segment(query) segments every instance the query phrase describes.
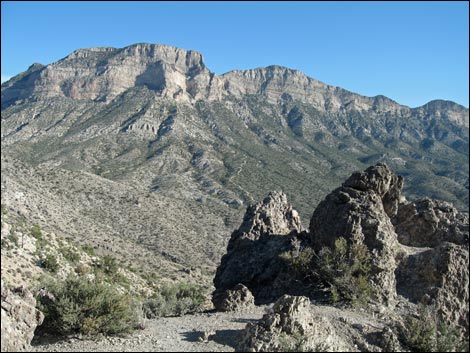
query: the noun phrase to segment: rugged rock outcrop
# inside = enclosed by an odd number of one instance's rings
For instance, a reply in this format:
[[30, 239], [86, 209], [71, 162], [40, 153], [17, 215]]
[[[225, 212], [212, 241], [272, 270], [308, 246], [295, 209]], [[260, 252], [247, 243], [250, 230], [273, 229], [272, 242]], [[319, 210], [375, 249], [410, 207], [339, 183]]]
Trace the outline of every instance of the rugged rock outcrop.
[[[468, 216], [460, 213], [449, 203], [425, 199], [410, 204], [400, 195], [404, 182], [402, 177], [396, 175], [384, 164], [380, 163], [362, 172], [355, 173], [322, 201], [312, 215], [309, 233], [302, 231], [299, 218], [282, 193], [272, 193], [262, 202], [248, 208], [242, 226], [233, 233], [215, 278], [214, 303], [219, 303], [224, 291], [232, 289], [237, 283], [243, 283], [251, 290], [257, 303], [272, 301], [284, 294], [316, 295], [312, 286], [308, 290], [295, 280], [286, 263], [280, 260], [280, 254], [288, 252], [298, 254], [300, 248], [310, 248], [319, 255], [324, 247], [334, 248], [336, 240], [341, 237], [345, 238], [350, 248], [355, 244], [365, 247], [369, 253], [371, 262], [370, 283], [374, 288], [377, 300], [393, 307], [397, 298], [397, 291], [413, 303], [418, 303], [424, 300], [436, 305], [443, 319], [447, 322], [468, 329]], [[423, 248], [432, 245], [435, 249]]]
[[400, 243], [404, 245], [419, 247], [435, 247], [444, 242], [450, 242], [468, 247], [469, 243], [469, 221], [468, 216], [460, 212], [448, 202], [433, 200], [427, 198], [413, 202], [400, 204], [396, 215], [392, 220]]
[[[227, 253], [223, 257], [214, 279], [215, 291], [213, 297], [217, 298], [222, 293], [233, 288], [240, 283], [248, 287], [255, 297], [256, 302], [271, 301], [284, 294], [289, 286], [288, 279], [283, 271], [286, 266], [277, 255], [292, 248], [297, 235], [303, 231], [298, 214], [287, 201], [286, 195], [281, 192], [272, 192], [261, 202], [249, 207], [244, 217], [242, 225], [232, 235], [227, 248]], [[215, 300], [216, 306], [219, 301]]]
[[396, 271], [397, 285], [397, 292], [412, 302], [435, 306], [439, 319], [448, 324], [459, 327], [468, 333], [469, 326], [469, 252], [465, 247], [445, 242], [435, 248], [417, 252], [406, 257], [399, 265]]
[[329, 320], [314, 311], [308, 298], [300, 296], [293, 296], [285, 295], [276, 302], [270, 312], [264, 315], [262, 319], [256, 323], [248, 323], [245, 329], [241, 335], [238, 351], [252, 352], [273, 351], [297, 351], [299, 348], [302, 351], [350, 351], [349, 345], [345, 342], [336, 334], [335, 329]]
[[403, 179], [395, 174], [384, 164], [377, 164], [360, 173], [355, 173], [340, 187], [327, 196], [318, 206], [312, 216], [310, 223], [310, 235], [312, 243], [318, 251], [325, 246], [333, 248], [336, 239], [343, 237], [351, 244], [362, 244], [366, 245], [371, 255], [372, 265], [372, 280], [377, 293], [384, 302], [392, 302], [396, 294], [395, 289], [395, 278], [394, 271], [396, 267], [395, 259], [397, 254], [398, 246], [397, 236], [389, 217], [396, 214], [400, 197], [400, 192], [403, 186]]
[[30, 291], [24, 287], [19, 287], [11, 289], [7, 288], [2, 281], [1, 290], [1, 352], [25, 351], [29, 350], [31, 341], [34, 335], [35, 328], [42, 323], [44, 316], [40, 311], [36, 309], [36, 301]]
[[224, 311], [237, 311], [249, 308], [254, 305], [254, 298], [252, 294], [248, 288], [242, 284], [238, 284], [232, 289], [227, 290], [223, 292], [213, 296], [212, 300], [217, 310]]

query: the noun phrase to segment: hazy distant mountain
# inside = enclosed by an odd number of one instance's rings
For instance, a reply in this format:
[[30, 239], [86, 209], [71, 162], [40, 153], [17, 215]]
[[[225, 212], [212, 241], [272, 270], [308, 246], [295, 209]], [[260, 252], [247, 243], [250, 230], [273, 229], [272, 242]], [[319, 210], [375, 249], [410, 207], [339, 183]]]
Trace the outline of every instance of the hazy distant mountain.
[[276, 66], [246, 70], [234, 70], [218, 77], [206, 67], [201, 54], [163, 45], [135, 44], [122, 49], [108, 48], [81, 49], [50, 65], [33, 64], [27, 71], [2, 84], [2, 201], [44, 227], [84, 242], [92, 243], [129, 260], [159, 266], [163, 274], [191, 266], [205, 266], [200, 276], [212, 273], [225, 248], [230, 232], [239, 222], [248, 203], [261, 199], [268, 191], [282, 189], [304, 218], [309, 219], [315, 206], [349, 174], [383, 160], [399, 174], [406, 176], [405, 195], [409, 198], [427, 196], [452, 202], [460, 209], [468, 212], [469, 192], [469, 109], [452, 102], [437, 100], [415, 109], [403, 106], [384, 96], [366, 97], [315, 80], [298, 71]]

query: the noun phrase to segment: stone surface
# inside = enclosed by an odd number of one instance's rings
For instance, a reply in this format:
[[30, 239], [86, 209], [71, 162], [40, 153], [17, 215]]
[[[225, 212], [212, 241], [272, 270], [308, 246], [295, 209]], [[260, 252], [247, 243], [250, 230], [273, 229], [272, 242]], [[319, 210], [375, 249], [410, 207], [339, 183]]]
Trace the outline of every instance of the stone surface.
[[315, 248], [319, 250], [325, 246], [333, 248], [336, 239], [343, 237], [351, 244], [364, 244], [368, 249], [371, 255], [371, 278], [381, 301], [392, 303], [396, 294], [394, 270], [396, 266], [395, 259], [398, 248], [397, 236], [390, 219], [396, 212], [404, 179], [394, 174], [385, 164], [377, 164], [360, 173], [354, 173], [341, 187], [336, 189], [321, 202], [315, 210], [310, 221], [310, 236]]
[[[317, 350], [326, 351], [349, 351], [350, 347], [336, 334], [335, 329], [328, 319], [319, 315], [315, 315], [312, 311], [310, 302], [307, 297], [302, 297], [286, 295], [278, 299], [269, 313], [265, 314], [261, 320], [256, 323], [248, 323], [245, 329], [241, 335], [240, 342], [236, 350], [244, 352], [281, 351], [300, 349], [303, 351]], [[291, 341], [290, 337], [296, 337], [297, 341]]]
[[214, 296], [212, 300], [216, 309], [222, 311], [238, 311], [249, 308], [254, 305], [254, 298], [252, 294], [248, 288], [241, 284], [237, 284], [233, 289], [225, 291]]
[[396, 215], [392, 220], [400, 243], [406, 245], [418, 247], [434, 247], [443, 242], [450, 242], [468, 247], [469, 243], [469, 223], [468, 214], [464, 214], [458, 211], [454, 206], [447, 202], [434, 200], [427, 198], [413, 202], [401, 204]]
[[445, 242], [435, 248], [422, 251], [408, 256], [401, 262], [396, 271], [397, 279], [397, 292], [412, 302], [435, 306], [440, 319], [449, 324], [459, 327], [468, 333], [469, 326], [469, 255], [468, 248], [451, 243]]
[[6, 287], [2, 280], [1, 291], [1, 352], [30, 351], [30, 344], [33, 337], [36, 327], [42, 323], [44, 316], [40, 311], [36, 309], [36, 301], [30, 291], [24, 287], [19, 287], [11, 289]]
[[281, 192], [271, 192], [263, 201], [248, 207], [241, 226], [238, 230], [234, 231], [227, 247], [227, 252], [222, 258], [221, 263], [217, 270], [214, 280], [215, 291], [213, 297], [217, 306], [217, 298], [227, 290], [231, 290], [240, 283], [248, 287], [253, 294], [257, 302], [271, 301], [284, 294], [289, 286], [288, 279], [283, 277], [284, 263], [279, 259], [278, 255], [292, 248], [292, 245], [302, 228], [298, 214], [287, 201], [286, 195]]

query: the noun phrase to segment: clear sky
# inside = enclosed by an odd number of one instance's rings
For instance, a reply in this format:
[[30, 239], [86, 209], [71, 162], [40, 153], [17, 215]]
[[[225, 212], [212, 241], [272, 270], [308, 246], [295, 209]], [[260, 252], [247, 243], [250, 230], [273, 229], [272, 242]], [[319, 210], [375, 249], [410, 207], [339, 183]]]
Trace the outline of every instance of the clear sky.
[[122, 47], [141, 42], [166, 44], [201, 52], [209, 69], [219, 74], [235, 69], [247, 69], [275, 64], [297, 69], [318, 80], [369, 96], [382, 94], [402, 104], [415, 107], [434, 99], [451, 100], [469, 107], [469, 2], [268, 2], [117, 2], [47, 2], [1, 1], [1, 69], [2, 81], [25, 70], [34, 62], [48, 64], [63, 58], [76, 49], [100, 46]]

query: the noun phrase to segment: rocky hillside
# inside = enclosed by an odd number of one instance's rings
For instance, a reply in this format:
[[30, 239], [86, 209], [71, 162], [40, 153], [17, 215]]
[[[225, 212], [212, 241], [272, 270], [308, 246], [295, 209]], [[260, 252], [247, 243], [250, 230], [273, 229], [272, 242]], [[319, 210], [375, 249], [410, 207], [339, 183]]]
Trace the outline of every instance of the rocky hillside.
[[[298, 213], [282, 192], [272, 192], [262, 201], [252, 205], [247, 209], [241, 225], [233, 233], [214, 279], [213, 304], [219, 312], [210, 311], [192, 315], [170, 314], [175, 317], [145, 320], [139, 330], [130, 334], [98, 339], [94, 336], [67, 337], [59, 341], [46, 335], [29, 346], [34, 326], [51, 321], [47, 310], [45, 316], [34, 308], [34, 298], [25, 288], [7, 289], [2, 285], [2, 350], [26, 349], [31, 348], [36, 351], [299, 351], [389, 352], [394, 351], [468, 351], [469, 313], [469, 217], [448, 203], [427, 198], [410, 203], [402, 194], [406, 179], [393, 173], [386, 164], [380, 163], [361, 172], [355, 172], [322, 200], [313, 212], [308, 230], [303, 227]], [[2, 261], [12, 248], [26, 249], [48, 239], [48, 251], [68, 259], [71, 253], [64, 250], [66, 244], [52, 234], [43, 234], [36, 225], [19, 237], [25, 229], [10, 226], [18, 216], [6, 214], [2, 226]], [[58, 304], [49, 291], [51, 287], [45, 286], [38, 291], [40, 300], [45, 297]], [[143, 304], [144, 309], [155, 308], [158, 297], [152, 297]], [[80, 262], [87, 257], [81, 254]], [[7, 345], [17, 341], [17, 346]]]
[[453, 202], [459, 210], [468, 212], [468, 109], [448, 101], [434, 101], [416, 109], [403, 106], [383, 96], [365, 97], [315, 80], [298, 71], [276, 66], [216, 75], [206, 67], [201, 53], [162, 45], [137, 44], [122, 48], [101, 48], [81, 49], [50, 65], [36, 64], [2, 85], [1, 141], [2, 153], [2, 204], [49, 231], [95, 247], [101, 254], [114, 254], [128, 263], [143, 260], [140, 266], [156, 269], [163, 278], [188, 273], [208, 281], [214, 273], [232, 230], [242, 217], [245, 207], [274, 189], [282, 189], [297, 207], [302, 220], [308, 219], [312, 208], [351, 173], [379, 161], [385, 162], [408, 180], [403, 193], [410, 199], [426, 196]]

